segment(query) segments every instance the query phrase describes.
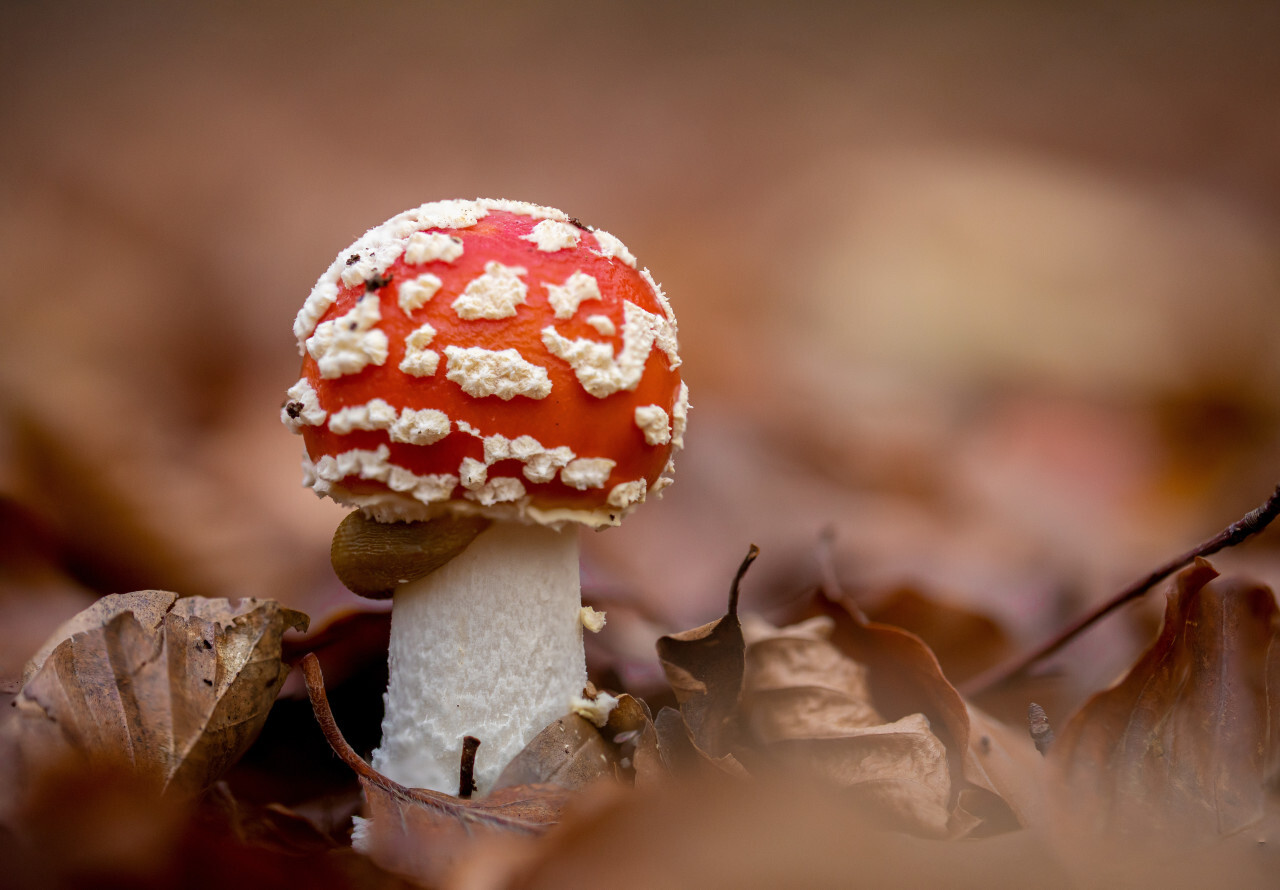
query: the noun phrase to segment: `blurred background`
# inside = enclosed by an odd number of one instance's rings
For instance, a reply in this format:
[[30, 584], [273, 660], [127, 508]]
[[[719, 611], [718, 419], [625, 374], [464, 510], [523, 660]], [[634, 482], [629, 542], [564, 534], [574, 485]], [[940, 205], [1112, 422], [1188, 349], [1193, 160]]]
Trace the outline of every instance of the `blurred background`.
[[[153, 587], [209, 596], [272, 596], [323, 621], [342, 610], [367, 607], [340, 588], [328, 568], [329, 537], [344, 511], [300, 488], [299, 443], [277, 419], [285, 390], [298, 376], [291, 321], [320, 271], [367, 227], [429, 199], [486, 196], [548, 203], [621, 237], [672, 296], [694, 411], [675, 486], [620, 528], [586, 536], [585, 592], [610, 610], [615, 657], [651, 660], [653, 635], [715, 618], [749, 542], [764, 550], [743, 591], [747, 606], [775, 615], [816, 581], [829, 534], [829, 565], [869, 605], [906, 589], [992, 617], [1017, 647], [1257, 506], [1280, 478], [1280, 6], [1262, 3], [628, 3], [372, 2], [76, 3], [9, 0], [0, 6], [0, 323], [1, 676], [13, 676], [51, 628], [100, 593]], [[1158, 601], [1078, 643], [1071, 666], [1081, 689], [1110, 679], [1149, 631]], [[1216, 563], [1280, 581], [1275, 534]]]

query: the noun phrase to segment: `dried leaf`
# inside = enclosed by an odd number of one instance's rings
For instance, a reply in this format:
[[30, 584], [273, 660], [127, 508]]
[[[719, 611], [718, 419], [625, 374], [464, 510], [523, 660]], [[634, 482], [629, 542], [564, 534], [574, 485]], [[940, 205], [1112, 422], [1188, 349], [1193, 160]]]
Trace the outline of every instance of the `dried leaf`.
[[422, 789], [409, 789], [386, 780], [359, 776], [367, 804], [368, 819], [358, 819], [353, 843], [384, 869], [434, 886], [469, 854], [473, 841], [500, 833], [526, 837], [540, 834], [557, 823], [571, 792], [556, 785], [511, 786], [494, 791], [483, 799], [465, 801]]
[[745, 651], [737, 610], [740, 581], [760, 551], [752, 544], [732, 584], [727, 612], [723, 618], [691, 630], [662, 637], [657, 641], [657, 650], [694, 745], [715, 759], [727, 755], [736, 740], [738, 700], [743, 678]]
[[913, 588], [900, 588], [868, 610], [868, 617], [877, 623], [901, 628], [918, 636], [929, 646], [951, 682], [958, 684], [1012, 654], [1012, 644], [1002, 627], [988, 616], [956, 604], [939, 600]]
[[547, 726], [505, 767], [493, 786], [495, 791], [506, 787], [548, 783], [572, 790], [579, 789], [604, 776], [614, 776], [613, 766], [619, 758], [612, 746], [607, 743], [598, 728], [577, 714], [570, 714]]
[[743, 775], [759, 753], [834, 784], [865, 802], [874, 802], [880, 817], [924, 836], [992, 834], [1015, 829], [1038, 810], [1038, 757], [1027, 739], [991, 731], [975, 736], [972, 723], [988, 719], [971, 710], [945, 676], [929, 647], [912, 633], [870, 621], [832, 585], [815, 596], [811, 620], [783, 629], [748, 623], [746, 633], [736, 614], [736, 588], [756, 552], [754, 547], [735, 578], [729, 611], [722, 621], [661, 640], [658, 649], [680, 705], [679, 713], [664, 708], [655, 722], [656, 752], [667, 769], [679, 775]]
[[16, 738], [20, 756], [32, 767], [69, 754], [95, 762], [126, 763], [156, 789], [184, 795], [200, 792], [236, 761], [258, 733], [289, 669], [280, 659], [281, 637], [288, 628], [306, 628], [307, 617], [271, 601], [182, 599], [161, 590], [108, 597], [69, 624], [75, 633], [55, 645], [16, 698]]
[[722, 778], [727, 775], [741, 777], [747, 775], [747, 771], [731, 752], [715, 758], [697, 745], [681, 712], [665, 706], [659, 712], [654, 722], [654, 742], [653, 749], [666, 772], [684, 779], [691, 778]]
[[1159, 835], [1166, 841], [1231, 833], [1260, 819], [1264, 811], [1269, 728], [1280, 705], [1280, 692], [1269, 682], [1268, 667], [1276, 646], [1279, 614], [1272, 592], [1263, 585], [1238, 579], [1219, 579], [1209, 562], [1200, 559], [1177, 577], [1159, 637], [1117, 685], [1093, 697], [1059, 734], [1047, 757], [1058, 783], [1051, 787], [1054, 808], [1080, 830], [1119, 839]]
[[1043, 827], [1046, 823], [1043, 789], [1044, 761], [1027, 732], [1016, 730], [994, 719], [971, 704], [967, 708], [970, 731], [970, 742], [964, 753], [962, 771], [966, 784], [960, 788], [952, 819], [952, 835], [968, 837], [988, 836], [1027, 827]]
[[650, 709], [643, 700], [626, 693], [619, 696], [617, 706], [612, 710], [602, 731], [607, 739], [616, 747], [618, 758], [615, 775], [620, 781], [641, 785], [664, 780], [667, 775], [658, 746], [658, 737]]
[[747, 645], [742, 707], [754, 739], [776, 761], [855, 795], [858, 800], [872, 804], [887, 822], [925, 836], [944, 836], [948, 829], [951, 783], [946, 750], [918, 712], [893, 722], [884, 721], [870, 701], [865, 668], [843, 654], [829, 639], [835, 623], [823, 615], [799, 624], [779, 629], [758, 618], [748, 618], [744, 628]]
[[497, 832], [523, 836], [537, 836], [559, 821], [561, 812], [571, 793], [567, 788], [552, 784], [531, 784], [507, 786], [478, 799], [465, 799], [426, 789], [407, 788], [376, 771], [351, 748], [336, 725], [325, 692], [323, 675], [317, 658], [310, 653], [300, 662], [315, 715], [333, 751], [357, 774], [368, 805], [368, 819], [358, 819], [352, 842], [383, 868], [431, 884], [438, 882], [464, 855], [470, 842], [478, 835]]
[[842, 653], [829, 639], [835, 623], [823, 615], [780, 629], [755, 616], [747, 616], [744, 625], [747, 653], [742, 706], [753, 737], [766, 745], [782, 739], [824, 736], [880, 725], [886, 722], [871, 703], [865, 667]]
[[485, 886], [561, 889], [607, 883], [608, 888], [733, 888], [952, 887], [981, 888], [1026, 886], [1046, 890], [1075, 886], [1064, 869], [1046, 850], [1041, 837], [1031, 832], [1012, 832], [1001, 837], [961, 843], [941, 843], [885, 829], [876, 810], [856, 806], [814, 784], [781, 781], [766, 775], [753, 782], [681, 782], [610, 798], [576, 803], [567, 810], [563, 824], [538, 846], [536, 860], [520, 863], [517, 872]]
[[136, 621], [145, 628], [155, 630], [161, 623], [164, 616], [178, 599], [178, 594], [166, 591], [146, 590], [104, 596], [65, 622], [57, 628], [24, 666], [22, 678], [24, 686], [43, 665], [55, 648], [76, 634], [104, 626], [114, 617], [127, 612], [132, 613]]
[[0, 855], [4, 862], [0, 885], [9, 888], [201, 888], [257, 888], [304, 887], [308, 890], [371, 890], [404, 886], [372, 866], [301, 817], [277, 805], [262, 807], [232, 801], [220, 790], [198, 799], [158, 797], [126, 769], [82, 762], [66, 762], [35, 777], [31, 791], [24, 801], [15, 833], [0, 832]]
[[[1025, 825], [1028, 814], [1036, 811], [1038, 781], [1034, 764], [1025, 749], [1030, 748], [1029, 739], [1016, 740], [1006, 734], [975, 733], [971, 709], [945, 675], [934, 654], [920, 638], [903, 629], [869, 621], [858, 607], [831, 584], [815, 595], [812, 610], [835, 621], [831, 639], [848, 657], [866, 666], [871, 700], [889, 722], [917, 713], [926, 717], [930, 730], [946, 749], [955, 802], [950, 834], [995, 833]], [[989, 772], [986, 764], [999, 761], [1001, 768]]]

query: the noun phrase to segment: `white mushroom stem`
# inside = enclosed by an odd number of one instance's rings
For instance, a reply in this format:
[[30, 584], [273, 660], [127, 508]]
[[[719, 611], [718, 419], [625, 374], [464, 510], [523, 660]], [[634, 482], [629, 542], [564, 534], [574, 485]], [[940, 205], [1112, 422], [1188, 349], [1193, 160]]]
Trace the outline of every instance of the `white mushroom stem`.
[[478, 793], [486, 793], [508, 762], [543, 728], [570, 711], [572, 700], [580, 695], [587, 679], [582, 637], [578, 534], [576, 526], [560, 531], [538, 525], [496, 521], [460, 554], [437, 571], [398, 588], [394, 594], [382, 742], [371, 758], [373, 767], [401, 784], [457, 794], [463, 737], [471, 734], [482, 741], [474, 764]]

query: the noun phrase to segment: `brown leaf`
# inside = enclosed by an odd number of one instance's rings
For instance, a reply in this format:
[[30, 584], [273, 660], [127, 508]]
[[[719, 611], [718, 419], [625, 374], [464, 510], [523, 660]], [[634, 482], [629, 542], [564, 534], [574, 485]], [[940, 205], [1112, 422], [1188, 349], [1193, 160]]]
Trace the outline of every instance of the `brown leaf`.
[[642, 785], [664, 780], [668, 774], [663, 764], [653, 717], [648, 705], [641, 699], [625, 693], [618, 697], [618, 704], [610, 713], [602, 732], [616, 747], [619, 759], [614, 774], [622, 781], [629, 781], [633, 784]]
[[[972, 717], [974, 712], [947, 678], [930, 648], [917, 636], [900, 628], [869, 621], [856, 604], [830, 584], [815, 594], [812, 610], [835, 621], [831, 639], [844, 654], [867, 667], [867, 682], [872, 701], [888, 722], [919, 712], [927, 719], [929, 728], [946, 749], [955, 803], [950, 834], [995, 833], [1026, 825], [1029, 814], [1036, 811], [1038, 782], [1029, 739], [1019, 739], [1007, 734], [975, 733]], [[989, 772], [987, 764], [1000, 762], [1000, 768]]]
[[[656, 753], [666, 768], [677, 775], [698, 776], [755, 773], [758, 754], [844, 788], [848, 794], [876, 805], [880, 818], [925, 836], [991, 834], [1016, 828], [1038, 810], [1039, 759], [1027, 738], [994, 731], [972, 732], [975, 720], [987, 728], [987, 718], [972, 710], [946, 678], [929, 647], [911, 632], [870, 621], [832, 585], [815, 595], [810, 621], [780, 630], [750, 623], [746, 635], [736, 613], [736, 595], [724, 620], [661, 640], [658, 649], [680, 705], [679, 713], [664, 708], [655, 722]], [[754, 547], [735, 579], [733, 593], [755, 554]]]
[[653, 724], [653, 741], [647, 755], [656, 759], [664, 772], [682, 778], [722, 778], [726, 776], [744, 777], [748, 773], [731, 752], [715, 758], [697, 745], [681, 712], [665, 706], [659, 712]]
[[15, 734], [20, 757], [32, 767], [69, 754], [96, 762], [125, 762], [156, 789], [184, 795], [200, 792], [236, 761], [256, 736], [289, 669], [280, 659], [281, 637], [288, 628], [306, 628], [307, 617], [271, 601], [182, 599], [161, 590], [109, 596], [69, 623], [70, 636], [51, 647], [16, 699]]
[[384, 869], [435, 886], [455, 866], [466, 859], [472, 844], [479, 839], [504, 834], [526, 837], [540, 834], [557, 822], [571, 792], [555, 785], [512, 786], [494, 791], [483, 799], [465, 801], [422, 789], [408, 789], [390, 782], [361, 775], [360, 779], [368, 807], [368, 819], [358, 819], [353, 843]]
[[630, 784], [638, 773], [660, 762], [657, 753], [657, 740], [649, 710], [643, 701], [628, 694], [621, 694], [609, 712], [604, 726], [597, 728], [592, 722], [577, 714], [567, 715], [542, 730], [504, 769], [494, 786], [495, 790], [506, 786], [550, 783], [572, 790], [580, 790], [601, 777], [612, 777]]
[[1041, 837], [1031, 832], [1013, 832], [1000, 837], [960, 843], [941, 843], [886, 829], [874, 808], [848, 805], [850, 801], [815, 784], [784, 781], [768, 774], [751, 783], [690, 781], [580, 802], [567, 809], [563, 824], [537, 847], [535, 860], [521, 863], [515, 875], [486, 886], [515, 886], [523, 889], [592, 886], [604, 882], [610, 889], [664, 887], [809, 888], [1032, 887], [1041, 890], [1074, 886], [1064, 868], [1049, 855]]
[[868, 610], [868, 617], [875, 622], [904, 629], [920, 637], [932, 651], [952, 683], [960, 683], [1013, 653], [1010, 640], [1000, 625], [988, 616], [956, 604], [931, 597], [914, 588], [904, 587], [897, 590]]
[[506, 787], [548, 783], [572, 790], [579, 789], [604, 776], [614, 776], [613, 766], [619, 758], [612, 745], [606, 743], [599, 729], [581, 716], [570, 714], [547, 726], [505, 767], [493, 786], [495, 791]]
[[669, 774], [664, 763], [660, 748], [658, 734], [655, 724], [651, 719], [635, 739], [635, 751], [633, 757], [633, 782], [638, 787], [647, 787], [658, 782], [665, 781]]
[[780, 629], [755, 616], [747, 616], [744, 627], [747, 650], [742, 706], [751, 731], [756, 740], [768, 744], [782, 739], [832, 735], [843, 730], [856, 730], [886, 723], [870, 701], [865, 667], [842, 653], [829, 639], [835, 623], [823, 615]]
[[1159, 637], [1117, 685], [1093, 697], [1059, 734], [1047, 758], [1058, 783], [1051, 787], [1054, 809], [1085, 833], [1106, 834], [1115, 839], [1161, 836], [1166, 841], [1231, 833], [1258, 820], [1263, 815], [1270, 726], [1280, 705], [1280, 693], [1268, 678], [1269, 659], [1273, 669], [1279, 616], [1273, 594], [1263, 585], [1239, 579], [1219, 579], [1211, 564], [1200, 559], [1177, 577]]
[[752, 544], [732, 584], [727, 612], [723, 618], [691, 630], [662, 637], [657, 641], [657, 651], [694, 744], [714, 759], [729, 754], [737, 733], [737, 711], [743, 676], [745, 652], [741, 628], [737, 614], [740, 581], [760, 551]]
[[178, 599], [178, 594], [166, 591], [146, 590], [104, 596], [57, 627], [24, 667], [22, 677], [23, 684], [29, 681], [45, 662], [54, 649], [64, 641], [78, 633], [104, 626], [117, 615], [130, 612], [142, 626], [153, 630], [159, 626], [164, 616]]
[[946, 751], [921, 713], [909, 715], [890, 723], [882, 718], [871, 704], [864, 667], [843, 654], [829, 639], [835, 623], [823, 615], [780, 630], [757, 618], [748, 618], [744, 628], [747, 645], [742, 707], [755, 741], [776, 761], [842, 789], [873, 805], [889, 823], [925, 836], [944, 836], [948, 830], [951, 784]]
[[994, 719], [970, 704], [967, 709], [970, 732], [970, 742], [963, 755], [962, 773], [966, 783], [960, 788], [952, 819], [951, 834], [969, 837], [988, 836], [1014, 830], [1020, 827], [1041, 827], [1046, 823], [1043, 789], [1044, 759], [1026, 731], [1012, 728]]
[[350, 851], [309, 820], [278, 805], [259, 806], [231, 800], [221, 787], [200, 799], [158, 797], [129, 771], [115, 765], [66, 762], [35, 777], [12, 833], [0, 831], [0, 885], [9, 888], [187, 888], [231, 888], [249, 890], [256, 888], [304, 887], [308, 890], [371, 890], [404, 886]]
[[384, 869], [431, 884], [437, 883], [462, 859], [471, 841], [480, 834], [507, 833], [519, 836], [536, 836], [558, 822], [570, 790], [554, 784], [530, 784], [507, 786], [478, 799], [464, 799], [433, 790], [408, 788], [377, 772], [350, 747], [336, 725], [325, 694], [324, 680], [317, 657], [310, 653], [300, 662], [314, 713], [333, 751], [357, 774], [368, 805], [368, 819], [358, 819], [352, 842]]

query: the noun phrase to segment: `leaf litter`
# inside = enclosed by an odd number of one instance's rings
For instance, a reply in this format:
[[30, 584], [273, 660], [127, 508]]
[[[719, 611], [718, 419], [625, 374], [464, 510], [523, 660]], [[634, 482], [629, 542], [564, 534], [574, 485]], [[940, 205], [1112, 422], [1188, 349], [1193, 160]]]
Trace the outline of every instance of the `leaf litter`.
[[1280, 629], [1280, 613], [1271, 590], [1253, 581], [1221, 578], [1207, 561], [1200, 559], [1177, 577], [1159, 637], [1115, 686], [1092, 697], [1057, 736], [1047, 757], [1057, 783], [1055, 804], [1063, 823], [1075, 831], [1125, 844], [1156, 837], [1177, 843], [1202, 841], [1238, 832], [1264, 818], [1268, 784], [1280, 741], [1273, 732], [1280, 706], [1275, 665]]
[[[511, 763], [491, 795], [474, 800], [401, 786], [376, 772], [341, 738], [314, 655], [303, 658], [307, 689], [327, 742], [356, 776], [365, 804], [350, 843], [287, 805], [241, 801], [218, 779], [250, 743], [288, 670], [278, 656], [284, 629], [305, 626], [305, 617], [271, 603], [186, 600], [156, 590], [106, 598], [64, 626], [31, 662], [5, 731], [24, 763], [56, 750], [73, 752], [92, 769], [126, 761], [145, 786], [200, 798], [230, 843], [283, 856], [353, 857], [375, 868], [343, 872], [360, 886], [392, 886], [400, 875], [425, 886], [502, 887], [585, 880], [612, 850], [616, 887], [639, 886], [681, 863], [683, 885], [713, 884], [735, 874], [744, 885], [765, 886], [784, 866], [795, 883], [832, 884], [861, 855], [866, 878], [903, 886], [983, 873], [997, 883], [1033, 868], [1039, 886], [1067, 886], [1119, 878], [1137, 885], [1179, 886], [1226, 868], [1239, 886], [1263, 886], [1280, 821], [1272, 788], [1280, 768], [1280, 652], [1274, 595], [1260, 583], [1223, 578], [1202, 558], [1178, 575], [1159, 637], [1121, 680], [1064, 722], [1031, 707], [1031, 730], [1013, 728], [984, 714], [956, 690], [929, 646], [911, 631], [869, 619], [829, 573], [782, 627], [739, 612], [739, 586], [758, 551], [753, 546], [733, 581], [724, 618], [656, 642], [674, 704], [652, 715], [646, 702], [621, 692], [602, 727], [571, 713], [550, 725]], [[919, 597], [910, 609], [927, 624], [928, 599]], [[637, 873], [636, 865], [655, 854], [663, 864]], [[839, 852], [820, 855], [818, 843], [840, 844]], [[1142, 842], [1142, 866], [1127, 845]], [[786, 851], [768, 839], [786, 836]]]
[[106, 596], [60, 628], [29, 663], [7, 727], [14, 760], [30, 771], [68, 757], [125, 764], [140, 778], [158, 791], [188, 796], [200, 793], [236, 762], [256, 737], [289, 670], [280, 657], [282, 638], [287, 629], [305, 629], [308, 617], [271, 601], [182, 598], [164, 590]]

